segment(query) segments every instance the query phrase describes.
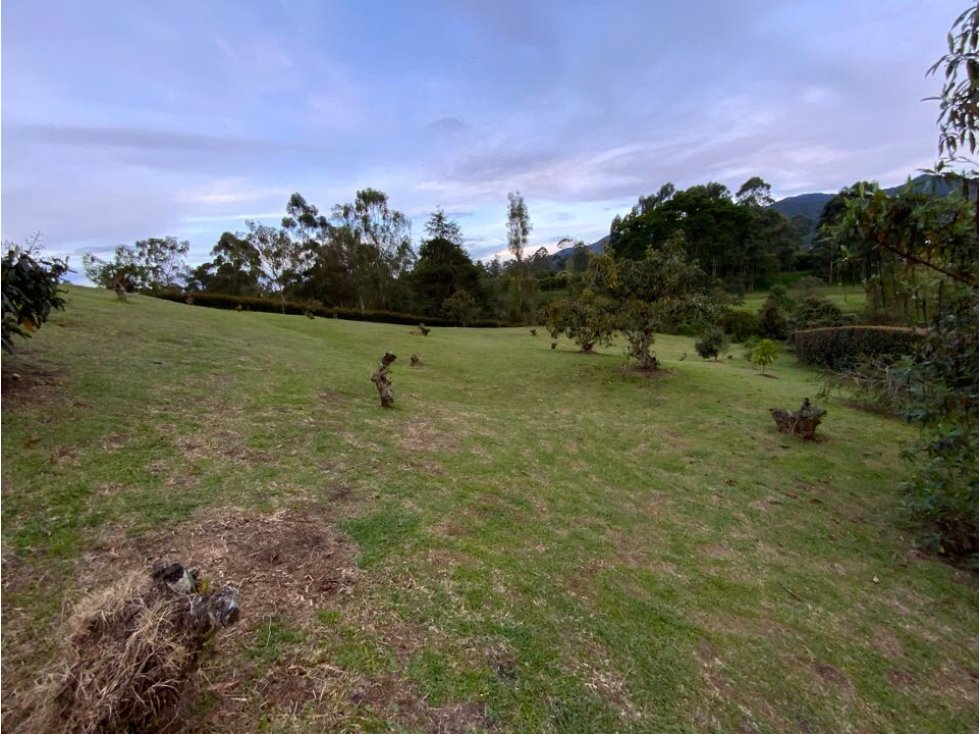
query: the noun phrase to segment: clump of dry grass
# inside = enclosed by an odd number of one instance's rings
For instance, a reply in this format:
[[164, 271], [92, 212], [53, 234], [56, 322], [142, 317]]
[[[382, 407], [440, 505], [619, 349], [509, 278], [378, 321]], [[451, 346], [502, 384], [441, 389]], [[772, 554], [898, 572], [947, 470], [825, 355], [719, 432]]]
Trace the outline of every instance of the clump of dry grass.
[[58, 663], [35, 692], [36, 714], [30, 718], [28, 729], [39, 732], [126, 734], [133, 731], [159, 733], [179, 729], [179, 712], [185, 708], [188, 685], [197, 669], [201, 652], [217, 630], [238, 620], [237, 590], [227, 587], [214, 593], [203, 593], [196, 573], [176, 564], [158, 564], [148, 579], [146, 573], [130, 573], [114, 584], [81, 600], [66, 620]]

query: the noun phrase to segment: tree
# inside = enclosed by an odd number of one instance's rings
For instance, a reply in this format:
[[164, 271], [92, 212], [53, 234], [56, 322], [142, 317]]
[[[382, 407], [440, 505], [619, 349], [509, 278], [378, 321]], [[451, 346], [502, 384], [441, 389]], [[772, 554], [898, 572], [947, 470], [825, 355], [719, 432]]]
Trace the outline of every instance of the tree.
[[640, 369], [651, 370], [658, 368], [658, 361], [652, 350], [656, 332], [669, 325], [708, 319], [709, 300], [706, 296], [706, 277], [702, 270], [688, 259], [685, 248], [685, 238], [682, 230], [677, 230], [661, 249], [649, 248], [644, 260], [623, 260], [618, 262], [614, 280], [610, 289], [616, 303], [616, 323], [628, 342], [628, 356], [636, 361]]
[[260, 280], [262, 276], [261, 257], [258, 251], [245, 235], [225, 231], [211, 250], [212, 260], [204, 263], [193, 270], [188, 285], [189, 289], [217, 293], [225, 293], [240, 296], [256, 296], [261, 290]]
[[39, 233], [34, 235], [25, 249], [11, 243], [4, 242], [5, 253], [2, 259], [2, 331], [0, 342], [3, 351], [9, 353], [13, 351], [13, 334], [27, 339], [46, 322], [53, 310], [64, 310], [65, 304], [60, 287], [61, 279], [69, 270], [67, 261], [59, 259], [43, 259], [38, 256], [37, 247], [41, 237]]
[[775, 202], [771, 194], [771, 186], [760, 177], [754, 176], [746, 181], [739, 189], [736, 195], [737, 204], [744, 206], [761, 207], [767, 207]]
[[247, 241], [257, 254], [261, 269], [270, 285], [277, 291], [280, 297], [282, 313], [285, 313], [285, 295], [286, 289], [294, 273], [295, 259], [296, 252], [286, 230], [262, 224], [250, 219], [246, 224], [249, 230]]
[[759, 330], [761, 335], [767, 339], [781, 340], [788, 338], [789, 326], [787, 317], [776, 297], [770, 295], [764, 303], [759, 312]]
[[761, 367], [762, 374], [765, 374], [766, 367], [774, 363], [777, 359], [779, 355], [779, 347], [778, 343], [770, 339], [761, 339], [752, 351], [751, 359], [752, 363]]
[[709, 359], [713, 358], [716, 362], [720, 354], [728, 349], [728, 341], [722, 328], [716, 326], [703, 333], [695, 344], [695, 348], [699, 356], [705, 359]]
[[524, 199], [518, 191], [508, 193], [508, 210], [507, 229], [508, 249], [518, 263], [523, 261], [524, 251], [533, 228], [529, 218], [528, 211]]
[[407, 271], [415, 258], [411, 246], [410, 223], [403, 213], [390, 207], [388, 196], [380, 191], [369, 188], [357, 192], [354, 202], [335, 206], [332, 211], [332, 243], [344, 256], [344, 260], [351, 273], [358, 302], [362, 311], [368, 307], [389, 308], [393, 300], [392, 287], [400, 276]]
[[83, 269], [89, 279], [105, 287], [113, 287], [114, 283], [123, 280], [129, 284], [130, 289], [160, 290], [176, 287], [186, 274], [185, 258], [189, 251], [190, 245], [188, 241], [179, 241], [176, 237], [168, 236], [137, 241], [133, 246], [117, 245], [112, 261], [104, 261], [89, 253], [83, 254]]
[[411, 286], [415, 307], [424, 315], [441, 315], [444, 311], [446, 301], [455, 293], [464, 292], [475, 308], [474, 294], [480, 294], [479, 271], [462, 247], [463, 235], [458, 224], [448, 219], [442, 209], [437, 209], [426, 224], [427, 239], [420, 244], [418, 259], [408, 278]]

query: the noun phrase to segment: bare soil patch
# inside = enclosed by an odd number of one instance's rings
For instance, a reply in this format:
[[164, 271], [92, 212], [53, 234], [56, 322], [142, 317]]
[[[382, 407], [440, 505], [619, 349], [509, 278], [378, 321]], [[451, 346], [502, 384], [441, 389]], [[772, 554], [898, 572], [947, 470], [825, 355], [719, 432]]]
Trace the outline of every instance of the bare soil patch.
[[283, 510], [269, 515], [232, 512], [181, 525], [173, 529], [108, 543], [101, 552], [87, 554], [82, 565], [81, 587], [86, 587], [126, 570], [145, 567], [159, 560], [178, 561], [188, 566], [198, 566], [213, 584], [236, 586], [241, 596], [243, 629], [248, 627], [248, 620], [278, 615], [292, 616], [301, 610], [314, 608], [330, 597], [350, 589], [355, 578], [355, 547], [323, 518]]

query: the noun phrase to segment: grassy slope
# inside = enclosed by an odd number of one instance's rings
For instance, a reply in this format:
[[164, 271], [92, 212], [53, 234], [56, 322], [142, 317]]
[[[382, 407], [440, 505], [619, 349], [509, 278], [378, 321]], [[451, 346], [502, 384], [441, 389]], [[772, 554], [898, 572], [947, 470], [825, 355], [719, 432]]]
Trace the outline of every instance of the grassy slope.
[[[802, 445], [773, 432], [767, 406], [794, 406], [817, 390], [817, 378], [782, 359], [773, 370], [779, 379], [763, 379], [739, 358], [717, 363], [696, 360], [690, 339], [662, 336], [657, 347], [670, 372], [654, 379], [623, 375], [617, 350], [590, 359], [525, 330], [436, 330], [427, 338], [411, 336], [406, 327], [216, 311], [140, 298], [121, 305], [107, 292], [73, 288], [68, 307], [2, 368], [51, 385], [5, 394], [3, 408], [4, 694], [12, 691], [42, 663], [64, 597], [73, 598], [78, 561], [95, 558], [113, 534], [143, 535], [222, 508], [292, 509], [331, 516], [358, 544], [361, 571], [351, 594], [336, 597], [307, 624], [273, 620], [222, 648], [225, 655], [260, 662], [271, 677], [301, 669], [320, 686], [318, 697], [298, 705], [266, 700], [244, 729], [303, 730], [328, 725], [351, 731], [415, 730], [405, 706], [358, 696], [358, 687], [382, 682], [444, 711], [479, 712], [462, 723], [511, 731], [966, 731], [979, 717], [976, 582], [956, 570], [914, 553], [899, 526], [896, 489], [904, 469], [898, 457], [907, 428], [830, 402], [823, 444]], [[385, 349], [400, 355], [393, 374], [397, 409], [380, 411], [369, 375]], [[235, 690], [242, 701], [269, 698], [254, 675]], [[406, 366], [412, 351], [426, 362], [420, 369]]]

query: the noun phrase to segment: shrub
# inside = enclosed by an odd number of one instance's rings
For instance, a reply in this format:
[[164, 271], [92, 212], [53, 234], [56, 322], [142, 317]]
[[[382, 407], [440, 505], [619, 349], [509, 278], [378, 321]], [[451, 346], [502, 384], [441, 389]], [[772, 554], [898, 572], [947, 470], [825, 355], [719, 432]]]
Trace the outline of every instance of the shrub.
[[780, 304], [776, 296], [772, 295], [767, 298], [759, 313], [759, 334], [767, 339], [782, 340], [787, 338], [789, 333], [789, 325], [784, 309]]
[[718, 320], [718, 326], [736, 342], [743, 342], [752, 336], [758, 335], [760, 328], [760, 323], [758, 315], [747, 311], [729, 310], [722, 314]]
[[803, 276], [794, 283], [793, 290], [798, 299], [803, 300], [820, 296], [823, 291], [825, 284], [823, 280], [817, 277], [811, 276]]
[[13, 351], [12, 337], [14, 333], [26, 339], [47, 320], [52, 310], [64, 310], [65, 302], [59, 287], [62, 278], [69, 270], [66, 262], [59, 259], [47, 260], [37, 259], [33, 250], [11, 246], [2, 258], [2, 337], [0, 341], [2, 350], [9, 353]]
[[708, 359], [712, 358], [716, 360], [721, 353], [727, 351], [728, 343], [723, 330], [718, 327], [713, 327], [701, 336], [701, 337], [695, 344], [695, 348], [699, 356], [704, 359]]
[[903, 355], [911, 354], [920, 333], [910, 328], [875, 326], [840, 326], [796, 331], [792, 338], [797, 359], [803, 364], [838, 369], [848, 368], [866, 359], [874, 359], [878, 361], [896, 361]]
[[[381, 310], [363, 311], [358, 309], [338, 307], [324, 307], [317, 301], [294, 302], [256, 297], [244, 297], [227, 294], [207, 293], [193, 293], [193, 305], [213, 308], [262, 312], [302, 315], [310, 314], [322, 317], [333, 317], [342, 319], [416, 326], [419, 322], [424, 320], [428, 326], [459, 326], [463, 324], [457, 319], [424, 316]], [[188, 295], [175, 291], [148, 293], [161, 299], [184, 303], [188, 302]], [[467, 321], [465, 326], [486, 328], [504, 326], [500, 321], [483, 319]]]
[[833, 303], [824, 298], [813, 296], [809, 296], [800, 301], [792, 320], [794, 330], [801, 330], [845, 325], [846, 319], [841, 309]]

